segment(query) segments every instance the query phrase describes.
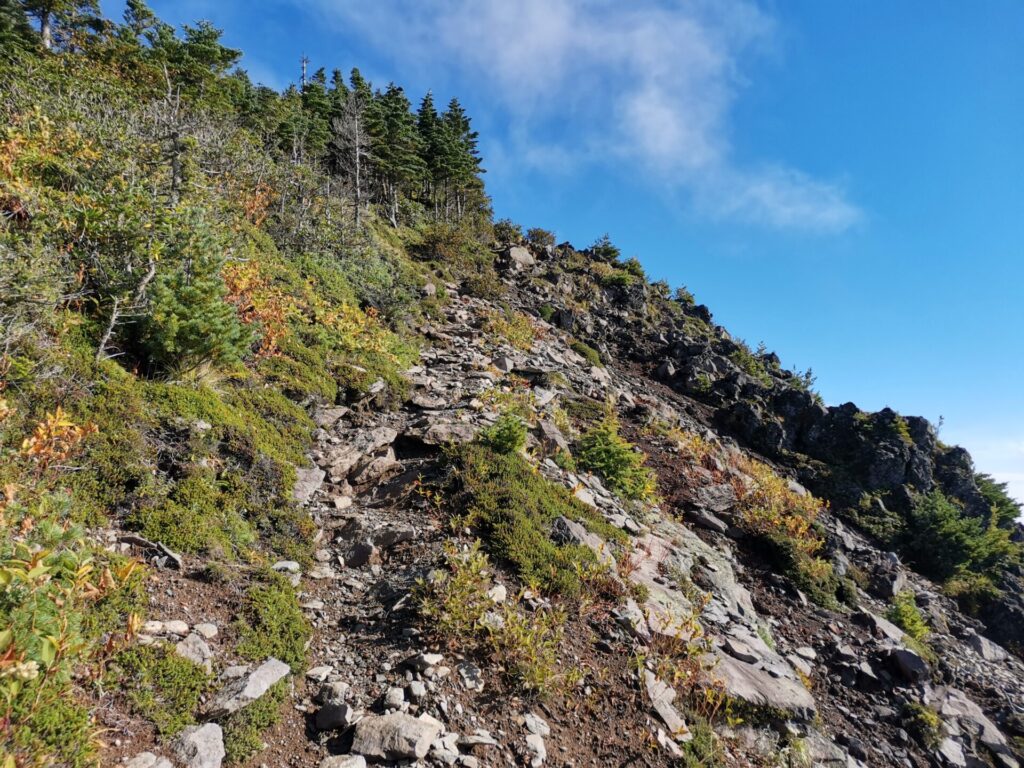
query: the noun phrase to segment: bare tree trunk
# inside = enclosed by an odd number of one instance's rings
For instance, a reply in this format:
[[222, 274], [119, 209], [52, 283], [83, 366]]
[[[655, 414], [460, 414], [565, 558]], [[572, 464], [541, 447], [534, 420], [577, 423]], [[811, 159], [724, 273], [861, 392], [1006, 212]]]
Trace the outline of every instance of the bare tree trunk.
[[52, 47], [52, 15], [47, 11], [42, 11], [40, 17], [40, 27], [42, 42], [45, 49], [50, 50]]

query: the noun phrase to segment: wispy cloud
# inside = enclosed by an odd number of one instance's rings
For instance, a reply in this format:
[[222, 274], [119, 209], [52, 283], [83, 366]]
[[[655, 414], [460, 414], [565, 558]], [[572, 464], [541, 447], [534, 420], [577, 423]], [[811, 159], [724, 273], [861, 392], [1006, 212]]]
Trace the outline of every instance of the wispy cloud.
[[314, 0], [322, 19], [354, 30], [401, 65], [442, 69], [455, 81], [488, 97], [507, 117], [504, 154], [542, 162], [554, 156], [562, 169], [568, 164], [608, 163], [640, 170], [655, 183], [686, 193], [694, 208], [709, 216], [741, 220], [776, 228], [834, 232], [848, 228], [862, 216], [838, 182], [823, 180], [765, 158], [761, 165], [746, 167], [736, 160], [729, 140], [731, 109], [743, 88], [742, 67], [752, 56], [774, 49], [778, 36], [775, 19], [748, 0], [632, 0], [628, 3], [605, 0]]

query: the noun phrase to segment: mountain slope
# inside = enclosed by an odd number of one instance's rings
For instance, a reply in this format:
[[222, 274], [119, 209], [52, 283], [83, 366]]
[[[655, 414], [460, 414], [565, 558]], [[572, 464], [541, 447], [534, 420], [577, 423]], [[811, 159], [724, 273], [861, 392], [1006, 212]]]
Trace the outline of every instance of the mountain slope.
[[687, 294], [650, 281], [605, 238], [581, 251], [541, 230], [492, 221], [471, 123], [456, 99], [439, 114], [429, 93], [415, 113], [401, 89], [319, 72], [301, 87], [275, 94], [231, 69], [238, 57], [206, 23], [175, 32], [133, 0], [121, 25], [97, 17], [91, 3], [71, 4], [52, 18], [48, 51], [17, 4], [6, 9], [0, 77], [0, 451], [0, 692], [0, 764], [14, 766], [283, 764], [332, 768], [417, 761], [430, 765], [1018, 765], [1024, 731], [1019, 507], [922, 419], [822, 404], [809, 377], [781, 369], [776, 356], [733, 339]]

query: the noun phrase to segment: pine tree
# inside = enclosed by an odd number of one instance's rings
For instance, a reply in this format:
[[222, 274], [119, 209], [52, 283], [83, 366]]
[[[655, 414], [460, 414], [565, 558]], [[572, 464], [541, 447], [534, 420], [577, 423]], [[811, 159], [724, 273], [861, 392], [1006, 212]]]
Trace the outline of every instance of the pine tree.
[[442, 127], [434, 103], [432, 91], [428, 91], [421, 101], [417, 114], [417, 129], [421, 143], [421, 155], [426, 170], [425, 179], [425, 196], [434, 208], [434, 215], [437, 216], [437, 200], [436, 191], [438, 184], [443, 181], [442, 170]]
[[36, 43], [37, 39], [27, 19], [21, 3], [17, 0], [0, 0], [0, 49], [8, 50], [18, 47], [28, 47]]
[[398, 212], [400, 199], [403, 192], [423, 178], [426, 169], [421, 154], [421, 142], [416, 125], [416, 119], [410, 111], [410, 104], [402, 88], [392, 83], [382, 95], [374, 99], [370, 122], [372, 141], [372, 154], [381, 189], [381, 195], [389, 220], [394, 227], [398, 227]]
[[185, 212], [184, 219], [163, 234], [171, 239], [161, 263], [163, 271], [157, 276], [149, 290], [148, 308], [140, 329], [140, 343], [150, 365], [157, 370], [185, 373], [205, 364], [224, 364], [236, 361], [243, 355], [251, 339], [239, 321], [234, 307], [225, 300], [225, 287], [219, 271], [223, 263], [222, 244], [200, 212]]
[[39, 23], [41, 40], [44, 48], [49, 49], [53, 47], [56, 37], [60, 34], [67, 36], [80, 29], [97, 21], [99, 12], [98, 0], [22, 0], [22, 6], [28, 15], [36, 19]]

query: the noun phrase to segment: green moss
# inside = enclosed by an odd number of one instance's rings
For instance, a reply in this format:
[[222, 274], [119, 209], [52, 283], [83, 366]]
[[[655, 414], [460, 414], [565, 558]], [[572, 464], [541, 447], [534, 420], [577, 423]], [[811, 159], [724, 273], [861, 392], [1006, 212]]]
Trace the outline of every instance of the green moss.
[[78, 700], [72, 692], [61, 696], [45, 696], [38, 701], [34, 713], [29, 717], [15, 709], [12, 720], [23, 723], [15, 726], [11, 734], [12, 744], [31, 755], [48, 757], [47, 764], [66, 766], [70, 768], [91, 768], [97, 764], [97, 756], [100, 745], [95, 735], [95, 724], [89, 708]]
[[541, 318], [550, 323], [554, 315], [556, 310], [552, 305], [548, 304], [543, 304], [538, 311]]
[[605, 367], [599, 352], [581, 341], [574, 340], [570, 342], [570, 348], [575, 352], [586, 359], [591, 365], [599, 367]]
[[332, 374], [332, 367], [325, 355], [324, 351], [311, 348], [290, 335], [283, 340], [280, 345], [282, 354], [263, 358], [258, 363], [257, 370], [266, 380], [276, 385], [286, 395], [300, 401], [309, 398], [321, 399], [326, 402], [333, 402], [337, 399], [338, 387], [335, 378]]
[[465, 523], [479, 528], [486, 549], [492, 554], [511, 564], [522, 579], [547, 591], [570, 595], [579, 594], [589, 573], [596, 577], [600, 571], [595, 554], [584, 546], [555, 544], [550, 537], [550, 526], [559, 515], [577, 521], [610, 542], [623, 540], [625, 534], [607, 523], [600, 515], [577, 499], [564, 488], [545, 479], [521, 455], [497, 453], [480, 444], [461, 446], [453, 455], [458, 492], [452, 506], [465, 513]]
[[112, 673], [136, 712], [152, 722], [163, 737], [173, 735], [194, 722], [201, 698], [209, 683], [205, 670], [193, 662], [178, 655], [172, 645], [161, 645], [131, 647], [118, 655]]
[[227, 717], [222, 723], [226, 756], [227, 761], [233, 764], [243, 762], [264, 748], [263, 734], [280, 719], [282, 705], [287, 697], [289, 681], [281, 680], [259, 699], [238, 712]]
[[272, 656], [289, 664], [295, 674], [301, 672], [306, 662], [306, 645], [311, 633], [311, 628], [299, 604], [295, 590], [284, 576], [267, 570], [246, 592], [236, 624], [240, 639], [236, 650], [242, 657], [254, 661], [262, 661]]

